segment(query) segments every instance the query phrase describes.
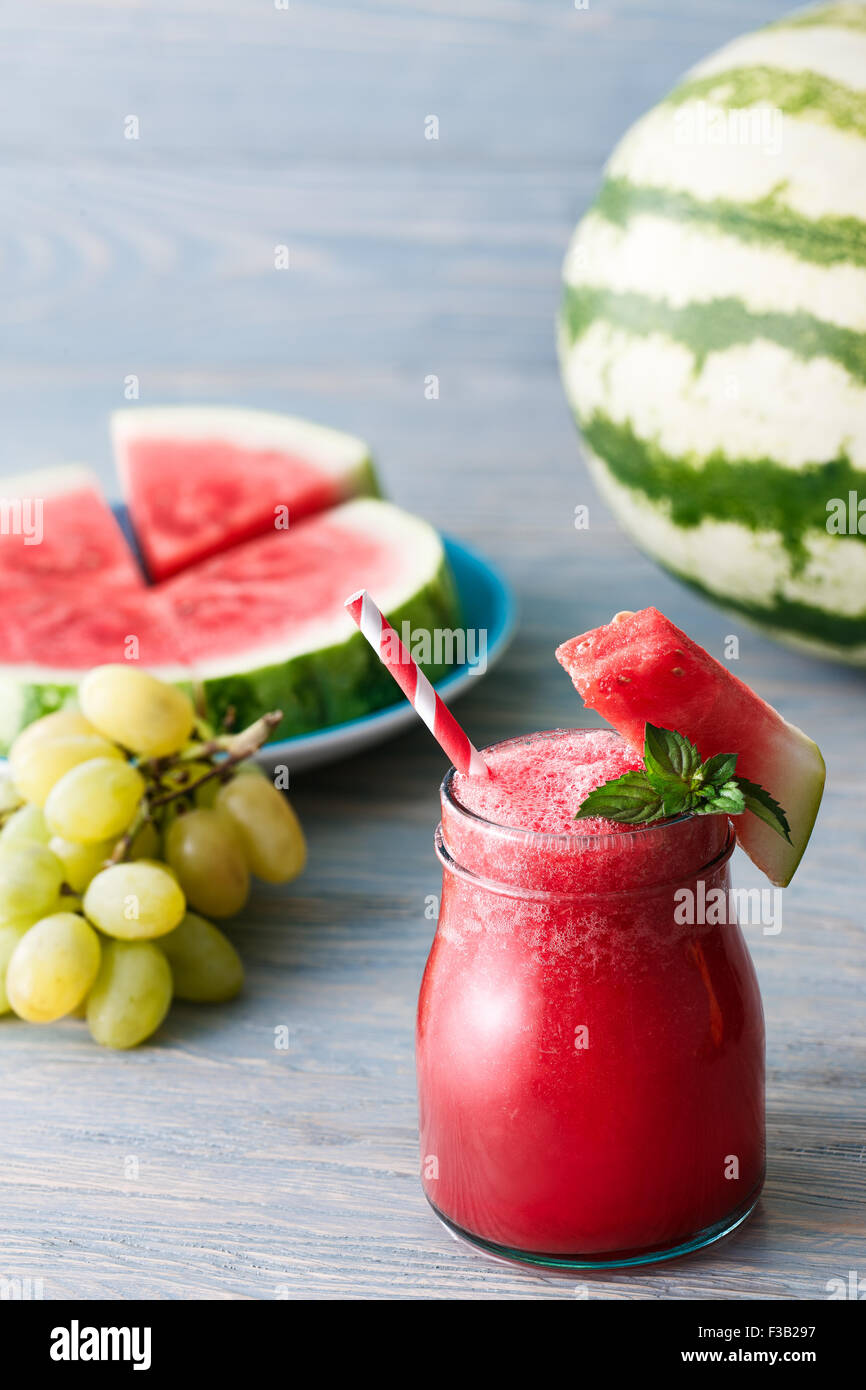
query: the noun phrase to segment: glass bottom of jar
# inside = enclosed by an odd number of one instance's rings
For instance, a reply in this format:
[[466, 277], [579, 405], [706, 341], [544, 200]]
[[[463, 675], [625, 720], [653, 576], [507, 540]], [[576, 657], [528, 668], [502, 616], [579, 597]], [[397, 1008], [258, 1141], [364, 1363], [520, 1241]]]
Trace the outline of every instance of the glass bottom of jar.
[[579, 1254], [569, 1255], [530, 1252], [504, 1246], [485, 1239], [463, 1229], [447, 1218], [427, 1196], [428, 1202], [436, 1216], [455, 1238], [492, 1257], [512, 1263], [561, 1270], [596, 1270], [634, 1267], [667, 1261], [696, 1252], [727, 1237], [745, 1223], [756, 1206], [762, 1190], [764, 1174], [744, 1202], [722, 1220], [681, 1241], [665, 1247], [640, 1250], [628, 1250], [587, 1256]]

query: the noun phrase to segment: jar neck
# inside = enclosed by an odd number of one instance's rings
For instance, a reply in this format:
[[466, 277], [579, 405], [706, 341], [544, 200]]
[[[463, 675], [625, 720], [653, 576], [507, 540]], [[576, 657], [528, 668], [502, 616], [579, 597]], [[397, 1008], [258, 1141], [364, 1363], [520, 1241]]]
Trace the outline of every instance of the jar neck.
[[[654, 896], [670, 897], [680, 885], [693, 884], [697, 878], [713, 884], [725, 872], [736, 842], [733, 826], [725, 816], [700, 818], [715, 824], [704, 827], [706, 845], [717, 850], [710, 858], [700, 854], [696, 860], [682, 855], [682, 844], [676, 859], [676, 871], [667, 877], [662, 871], [662, 865], [671, 866], [670, 848], [656, 860], [656, 870], [629, 876], [623, 872], [627, 866], [624, 860], [615, 858], [620, 846], [604, 848], [599, 845], [588, 851], [576, 850], [568, 860], [555, 850], [549, 851], [549, 858], [529, 843], [521, 871], [509, 864], [510, 876], [503, 877], [501, 867], [494, 878], [455, 859], [446, 841], [444, 823], [440, 823], [435, 834], [435, 850], [445, 872], [475, 891], [523, 901], [547, 902], [596, 899], [627, 908], [632, 901]], [[654, 854], [644, 841], [643, 854]], [[617, 836], [602, 836], [599, 840], [619, 840]], [[605, 854], [614, 854], [614, 860], [605, 860]], [[697, 849], [697, 843], [691, 842], [689, 849]]]
[[454, 795], [450, 773], [441, 786], [441, 848], [451, 867], [496, 886], [533, 892], [576, 893], [615, 893], [675, 884], [697, 877], [733, 844], [732, 828], [727, 816], [682, 816], [653, 824], [597, 834], [551, 834], [500, 825], [486, 820], [461, 805]]

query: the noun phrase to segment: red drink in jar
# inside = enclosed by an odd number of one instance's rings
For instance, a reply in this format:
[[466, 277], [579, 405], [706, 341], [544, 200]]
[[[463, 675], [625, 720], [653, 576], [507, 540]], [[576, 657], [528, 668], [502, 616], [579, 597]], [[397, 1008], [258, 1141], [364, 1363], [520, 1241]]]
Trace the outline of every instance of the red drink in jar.
[[437, 850], [444, 867], [440, 917], [418, 1001], [417, 1054], [423, 1187], [436, 1212], [457, 1232], [494, 1253], [541, 1264], [587, 1267], [647, 1262], [700, 1248], [730, 1231], [748, 1215], [758, 1198], [764, 1169], [764, 1035], [760, 995], [748, 950], [731, 912], [701, 912], [707, 901], [730, 904], [728, 863], [734, 839], [726, 816], [682, 817], [642, 827], [572, 819], [589, 790], [641, 763], [617, 735], [597, 729], [535, 734], [485, 749], [490, 781], [450, 772], [443, 784]]

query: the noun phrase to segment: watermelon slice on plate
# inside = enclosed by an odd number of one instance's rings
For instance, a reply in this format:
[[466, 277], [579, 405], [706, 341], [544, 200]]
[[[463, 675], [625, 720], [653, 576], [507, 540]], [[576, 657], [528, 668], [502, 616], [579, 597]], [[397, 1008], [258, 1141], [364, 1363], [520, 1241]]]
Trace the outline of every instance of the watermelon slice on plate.
[[[113, 420], [115, 443], [133, 515], [119, 507], [120, 526], [88, 470], [72, 467], [0, 482], [5, 514], [27, 525], [4, 525], [0, 541], [0, 582], [6, 601], [0, 626], [0, 749], [7, 748], [24, 725], [72, 700], [82, 673], [99, 664], [130, 659], [191, 690], [204, 714], [218, 724], [231, 706], [238, 723], [249, 722], [268, 707], [284, 710], [270, 750], [292, 758], [292, 767], [311, 766], [374, 741], [401, 726], [408, 707], [396, 701], [392, 681], [343, 608], [346, 594], [369, 587], [393, 623], [443, 639], [422, 662], [429, 677], [455, 695], [477, 671], [475, 664], [456, 664], [452, 640], [464, 617], [449, 558], [458, 566], [472, 628], [485, 634], [487, 665], [506, 647], [514, 620], [508, 589], [483, 560], [452, 542], [449, 552], [431, 526], [373, 495], [377, 485], [366, 446], [357, 439], [297, 419], [242, 409], [172, 407], [126, 411]], [[156, 581], [148, 584], [134, 556], [141, 550]]]
[[696, 745], [704, 761], [717, 753], [737, 753], [737, 774], [763, 786], [785, 810], [791, 827], [791, 845], [749, 810], [736, 818], [737, 837], [753, 861], [775, 883], [784, 887], [792, 878], [810, 836], [822, 796], [825, 776], [824, 761], [816, 744], [653, 607], [619, 615], [610, 623], [580, 635], [562, 645], [555, 653], [587, 706], [598, 711], [637, 750], [643, 752], [645, 724], [678, 731]]
[[[448, 630], [460, 625], [459, 602], [441, 539], [431, 525], [383, 500], [360, 498], [303, 521], [286, 533], [271, 533], [219, 555], [159, 586], [169, 609], [178, 647], [185, 655], [212, 719], [219, 720], [231, 705], [241, 726], [266, 709], [280, 707], [285, 715], [275, 737], [295, 736], [353, 719], [394, 702], [393, 682], [342, 606], [355, 581], [377, 594], [392, 623], [408, 621], [414, 631]], [[433, 682], [445, 675], [449, 667], [434, 651], [424, 670]]]
[[151, 578], [157, 582], [231, 546], [275, 530], [275, 519], [292, 523], [359, 494], [378, 495], [377, 481], [368, 448], [360, 439], [295, 417], [243, 408], [175, 406], [131, 409], [114, 414], [111, 422], [117, 465], [132, 522]]
[[[188, 686], [215, 723], [233, 706], [239, 722], [249, 722], [268, 708], [282, 708], [285, 716], [274, 737], [285, 739], [356, 718], [394, 702], [392, 681], [343, 608], [345, 595], [362, 585], [376, 592], [393, 623], [409, 622], [414, 630], [447, 630], [460, 626], [459, 602], [441, 539], [431, 526], [387, 502], [361, 498], [304, 520], [292, 528], [246, 542], [159, 585], [144, 586], [130, 555], [116, 550], [121, 532], [98, 493], [69, 490], [71, 527], [62, 505], [45, 511], [50, 565], [39, 544], [15, 551], [14, 576], [0, 630], [0, 746], [8, 746], [24, 725], [71, 700], [82, 674], [94, 665], [135, 658], [162, 677]], [[450, 668], [434, 656], [424, 669], [436, 681]]]
[[68, 465], [1, 480], [0, 487], [4, 508], [4, 524], [0, 529], [0, 591], [7, 600], [19, 588], [46, 594], [93, 581], [119, 588], [143, 588], [144, 579], [112, 511], [102, 497], [96, 477], [84, 467]]

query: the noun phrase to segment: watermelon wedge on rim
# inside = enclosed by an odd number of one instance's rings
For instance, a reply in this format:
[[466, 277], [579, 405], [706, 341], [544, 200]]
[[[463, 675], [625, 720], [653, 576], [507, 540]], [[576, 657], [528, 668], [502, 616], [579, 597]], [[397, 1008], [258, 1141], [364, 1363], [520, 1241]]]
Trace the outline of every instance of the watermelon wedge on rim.
[[117, 466], [133, 526], [151, 579], [157, 582], [232, 546], [275, 529], [275, 519], [280, 509], [291, 523], [357, 495], [378, 495], [378, 486], [368, 448], [361, 439], [295, 417], [264, 411], [231, 407], [170, 406], [130, 409], [113, 414], [111, 426]]
[[561, 646], [555, 654], [587, 706], [598, 711], [638, 752], [643, 752], [645, 723], [679, 732], [696, 745], [704, 761], [717, 753], [737, 753], [736, 773], [764, 787], [785, 810], [791, 829], [791, 845], [749, 810], [734, 819], [737, 838], [756, 865], [776, 884], [784, 886], [791, 880], [810, 836], [822, 796], [825, 777], [824, 761], [816, 744], [653, 607], [638, 612], [618, 614], [611, 623], [577, 636]]

